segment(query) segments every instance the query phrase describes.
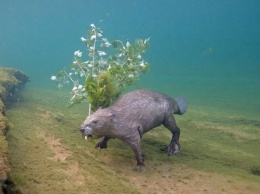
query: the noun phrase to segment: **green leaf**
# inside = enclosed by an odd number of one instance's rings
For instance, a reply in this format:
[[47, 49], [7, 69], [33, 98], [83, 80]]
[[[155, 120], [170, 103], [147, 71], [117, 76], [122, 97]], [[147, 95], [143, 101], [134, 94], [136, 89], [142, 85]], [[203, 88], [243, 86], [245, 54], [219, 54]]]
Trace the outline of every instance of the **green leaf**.
[[92, 30], [88, 30], [87, 33], [88, 36], [92, 36], [93, 35], [93, 31]]

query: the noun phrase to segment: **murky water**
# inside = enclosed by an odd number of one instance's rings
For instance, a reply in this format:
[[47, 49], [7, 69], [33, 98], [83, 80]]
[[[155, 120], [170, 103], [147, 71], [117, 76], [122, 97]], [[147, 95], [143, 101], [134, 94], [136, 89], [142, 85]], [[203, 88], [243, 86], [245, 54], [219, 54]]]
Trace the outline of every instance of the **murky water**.
[[0, 21], [1, 25], [0, 36], [0, 65], [18, 68], [30, 76], [32, 86], [39, 88], [43, 87], [52, 90], [57, 87], [50, 79], [51, 75], [55, 74], [65, 66], [72, 63], [74, 50], [86, 50], [80, 38], [85, 35], [91, 22], [104, 31], [104, 36], [111, 40], [120, 39], [125, 42], [133, 41], [137, 38], [146, 38], [151, 37], [150, 41], [151, 45], [145, 57], [151, 65], [151, 71], [146, 75], [142, 76], [137, 85], [142, 88], [148, 88], [164, 92], [173, 96], [186, 95], [191, 106], [220, 110], [257, 117], [260, 115], [260, 69], [259, 65], [260, 61], [260, 13], [258, 9], [260, 2], [252, 0], [247, 2], [242, 0], [220, 1], [210, 1], [204, 0], [194, 1], [178, 1], [174, 0], [156, 1], [145, 0], [137, 1], [115, 0], [111, 1], [105, 0], [96, 1], [92, 0], [66, 1], [57, 0], [37, 1], [29, 0], [21, 2], [13, 1], [0, 1]]

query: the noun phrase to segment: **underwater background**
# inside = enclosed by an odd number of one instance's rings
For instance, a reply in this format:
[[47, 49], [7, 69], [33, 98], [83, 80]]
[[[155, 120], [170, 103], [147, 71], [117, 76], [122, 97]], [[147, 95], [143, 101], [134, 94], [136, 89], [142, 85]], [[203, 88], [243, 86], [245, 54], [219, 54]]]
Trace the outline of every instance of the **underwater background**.
[[[0, 147], [0, 151], [8, 155], [9, 170], [8, 179], [3, 186], [5, 193], [69, 193], [185, 193], [260, 194], [260, 148], [260, 74], [260, 0], [254, 0], [90, 0], [27, 0], [23, 1], [3, 0], [0, 3], [0, 66], [17, 68], [30, 77], [31, 82], [17, 95], [10, 94], [10, 101], [6, 105], [6, 116], [8, 120], [8, 129], [5, 135], [7, 152]], [[96, 150], [95, 146], [98, 140], [85, 141], [78, 129], [88, 113], [88, 102], [68, 108], [72, 85], [59, 90], [56, 83], [50, 78], [74, 61], [74, 51], [81, 50], [84, 58], [87, 54], [87, 50], [80, 37], [86, 37], [86, 33], [92, 23], [104, 32], [104, 37], [111, 41], [116, 39], [132, 43], [138, 38], [146, 39], [150, 37], [150, 47], [143, 56], [151, 66], [151, 70], [127, 90], [146, 88], [166, 93], [174, 98], [181, 95], [186, 96], [189, 104], [187, 113], [182, 116], [174, 116], [181, 131], [180, 141], [182, 152], [174, 157], [169, 157], [163, 152], [171, 138], [170, 132], [162, 127], [152, 130], [142, 138], [142, 149], [145, 156], [146, 169], [140, 173], [132, 171], [136, 161], [132, 150], [124, 143], [116, 139], [109, 142], [108, 149]], [[0, 194], [2, 188], [0, 179]]]
[[55, 0], [40, 1], [36, 0], [16, 1], [7, 0], [0, 2], [0, 65], [18, 68], [30, 77], [31, 83], [26, 87], [33, 87], [42, 90], [58, 91], [56, 84], [50, 80], [51, 76], [56, 74], [64, 67], [72, 63], [74, 51], [81, 49], [84, 55], [85, 48], [80, 39], [89, 30], [92, 23], [104, 30], [104, 36], [110, 40], [117, 39], [131, 42], [138, 38], [150, 38], [150, 47], [144, 56], [151, 65], [151, 71], [142, 77], [137, 83], [138, 88], [147, 88], [163, 92], [175, 97], [179, 95], [187, 96], [190, 106], [216, 111], [220, 110], [231, 114], [235, 113], [241, 116], [258, 118], [260, 114], [260, 16], [260, 0], [221, 0], [217, 1], [209, 0], [199, 0], [195, 1], [183, 0], [100, 0], [77, 0], [73, 1]]

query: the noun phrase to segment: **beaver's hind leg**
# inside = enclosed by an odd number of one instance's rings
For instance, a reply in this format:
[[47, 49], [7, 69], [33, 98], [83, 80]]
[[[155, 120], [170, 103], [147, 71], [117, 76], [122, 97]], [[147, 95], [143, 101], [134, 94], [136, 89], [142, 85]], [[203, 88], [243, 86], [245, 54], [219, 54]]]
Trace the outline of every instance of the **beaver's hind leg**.
[[172, 132], [172, 137], [171, 141], [166, 150], [168, 156], [171, 156], [180, 152], [180, 146], [179, 141], [180, 133], [180, 129], [177, 127], [176, 122], [173, 116], [174, 115], [167, 115], [164, 120], [163, 125]]

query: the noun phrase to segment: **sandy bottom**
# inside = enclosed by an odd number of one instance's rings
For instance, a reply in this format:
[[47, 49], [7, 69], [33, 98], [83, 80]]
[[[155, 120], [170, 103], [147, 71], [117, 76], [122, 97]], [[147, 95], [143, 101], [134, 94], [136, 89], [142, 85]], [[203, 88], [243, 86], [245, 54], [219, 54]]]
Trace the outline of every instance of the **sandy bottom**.
[[[232, 132], [232, 125], [219, 124], [214, 125], [210, 122], [202, 122], [200, 118], [193, 115], [192, 113], [202, 111], [191, 108], [191, 114], [177, 119], [183, 131], [182, 140], [182, 153], [174, 157], [168, 157], [160, 150], [160, 146], [164, 146], [169, 142], [170, 136], [169, 131], [162, 129], [155, 130], [145, 135], [142, 146], [144, 151], [146, 168], [141, 172], [132, 171], [135, 165], [135, 160], [132, 152], [128, 146], [118, 140], [112, 140], [109, 144], [109, 148], [104, 150], [93, 149], [98, 140], [84, 141], [79, 132], [78, 127], [87, 113], [87, 107], [83, 109], [84, 105], [68, 109], [65, 106], [67, 98], [60, 94], [32, 89], [27, 89], [22, 99], [9, 108], [8, 115], [11, 126], [7, 135], [9, 146], [9, 159], [12, 169], [10, 177], [16, 187], [10, 188], [12, 192], [18, 191], [25, 194], [45, 193], [146, 193], [163, 193], [182, 193], [186, 194], [202, 193], [217, 194], [221, 193], [240, 194], [255, 194], [260, 193], [260, 177], [249, 172], [248, 164], [257, 168], [257, 161], [260, 156], [255, 156], [257, 151], [252, 152], [248, 151], [245, 157], [252, 161], [248, 163], [241, 156], [242, 151], [229, 144], [225, 137], [234, 138], [235, 143], [239, 143], [250, 148], [250, 143], [252, 139], [259, 142], [259, 137], [239, 130]], [[196, 139], [196, 133], [190, 129], [185, 131], [185, 128], [195, 128], [207, 128], [207, 134], [203, 133], [210, 140]], [[227, 133], [220, 137], [224, 141], [219, 144], [214, 138], [220, 134]], [[255, 134], [259, 134], [259, 126], [255, 124], [251, 129], [256, 130]], [[203, 111], [199, 114], [206, 118], [209, 114]], [[228, 154], [238, 151], [239, 156]], [[229, 137], [230, 133], [235, 134], [235, 137]], [[230, 148], [222, 152], [223, 147]], [[217, 157], [215, 152], [220, 153]], [[225, 128], [225, 132], [221, 131]]]

